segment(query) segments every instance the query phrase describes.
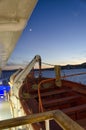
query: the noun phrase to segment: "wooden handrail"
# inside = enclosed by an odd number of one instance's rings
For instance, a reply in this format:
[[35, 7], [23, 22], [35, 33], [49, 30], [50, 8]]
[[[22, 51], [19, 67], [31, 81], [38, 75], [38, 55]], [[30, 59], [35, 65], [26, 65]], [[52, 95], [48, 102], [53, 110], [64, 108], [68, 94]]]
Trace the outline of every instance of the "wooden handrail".
[[55, 111], [51, 111], [35, 114], [34, 114], [26, 116], [14, 118], [0, 121], [0, 129], [5, 129], [13, 127], [20, 126], [27, 124], [30, 124], [38, 122], [44, 121], [48, 119], [48, 120], [52, 120], [52, 119], [56, 121], [59, 125], [59, 126], [65, 130], [84, 130], [84, 128], [83, 128], [78, 124], [74, 121], [61, 111], [59, 110], [53, 110]]
[[82, 75], [86, 74], [86, 72], [83, 72], [79, 73], [72, 74], [61, 76], [61, 78], [66, 78], [76, 76]]

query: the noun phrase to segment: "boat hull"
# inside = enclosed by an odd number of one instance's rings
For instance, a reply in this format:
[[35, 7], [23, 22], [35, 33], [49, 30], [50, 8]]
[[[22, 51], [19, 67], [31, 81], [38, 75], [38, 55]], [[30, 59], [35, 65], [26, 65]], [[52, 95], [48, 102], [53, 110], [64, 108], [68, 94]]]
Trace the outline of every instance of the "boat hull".
[[[60, 109], [62, 111], [66, 114], [72, 119], [77, 122], [82, 126], [85, 128], [86, 120], [85, 121], [86, 117], [86, 86], [78, 83], [70, 82], [72, 81], [61, 80], [62, 86], [60, 87], [56, 86], [55, 81], [55, 79], [50, 79], [42, 78], [38, 79], [33, 78], [29, 79], [31, 78], [27, 79], [26, 80], [20, 89], [19, 96], [20, 94], [21, 103], [26, 114], [27, 115], [42, 112], [54, 110]], [[61, 130], [62, 128], [58, 127], [60, 126], [56, 124], [55, 121], [49, 121], [51, 122], [50, 124], [51, 130], [55, 129], [57, 130]], [[42, 126], [44, 130], [44, 125], [42, 122]], [[83, 125], [83, 119], [85, 123]], [[37, 125], [36, 123], [35, 125]]]

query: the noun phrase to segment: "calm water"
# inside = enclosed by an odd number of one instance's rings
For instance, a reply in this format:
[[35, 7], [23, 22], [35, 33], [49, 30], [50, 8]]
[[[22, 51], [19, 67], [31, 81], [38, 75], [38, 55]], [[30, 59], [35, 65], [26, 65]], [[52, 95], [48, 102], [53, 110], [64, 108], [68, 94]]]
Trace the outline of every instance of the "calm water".
[[[15, 72], [17, 71], [15, 70], [12, 70], [8, 71], [3, 71], [1, 75], [0, 80], [2, 80], [5, 85], [7, 84], [9, 80], [11, 75]], [[83, 75], [75, 76], [67, 78], [65, 79], [77, 82], [84, 84], [86, 84], [86, 74]], [[74, 74], [84, 72], [86, 72], [86, 69], [70, 69], [68, 70], [62, 70], [61, 72], [61, 76], [66, 75]], [[52, 70], [43, 70], [42, 72], [42, 76], [50, 78], [54, 78], [55, 76], [55, 72]], [[35, 73], [36, 78], [37, 77], [38, 77], [39, 74], [37, 70]]]

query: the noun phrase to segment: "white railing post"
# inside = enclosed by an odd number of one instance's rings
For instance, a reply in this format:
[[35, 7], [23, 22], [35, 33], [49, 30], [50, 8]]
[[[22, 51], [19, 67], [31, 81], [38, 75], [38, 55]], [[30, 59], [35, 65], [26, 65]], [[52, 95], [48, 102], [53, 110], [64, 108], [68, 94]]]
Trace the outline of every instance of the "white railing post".
[[50, 127], [49, 120], [45, 120], [45, 126], [46, 130], [50, 130]]

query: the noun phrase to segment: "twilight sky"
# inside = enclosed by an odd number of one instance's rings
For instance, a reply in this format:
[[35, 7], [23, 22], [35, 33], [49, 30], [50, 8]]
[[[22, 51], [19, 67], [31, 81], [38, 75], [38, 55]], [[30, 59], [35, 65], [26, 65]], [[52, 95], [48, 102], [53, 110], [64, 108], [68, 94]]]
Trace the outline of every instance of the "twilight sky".
[[39, 0], [26, 27], [19, 40], [14, 51], [11, 56], [8, 62], [10, 64], [12, 63], [25, 64], [31, 61], [34, 56], [38, 54], [39, 55], [41, 56], [43, 62], [51, 64], [65, 65], [68, 64], [74, 64], [86, 62], [86, 0]]

